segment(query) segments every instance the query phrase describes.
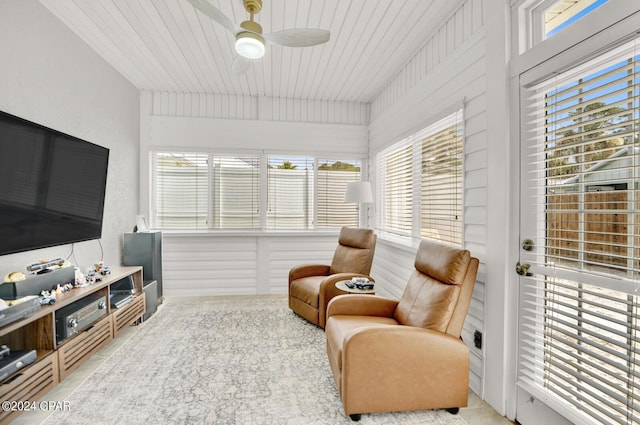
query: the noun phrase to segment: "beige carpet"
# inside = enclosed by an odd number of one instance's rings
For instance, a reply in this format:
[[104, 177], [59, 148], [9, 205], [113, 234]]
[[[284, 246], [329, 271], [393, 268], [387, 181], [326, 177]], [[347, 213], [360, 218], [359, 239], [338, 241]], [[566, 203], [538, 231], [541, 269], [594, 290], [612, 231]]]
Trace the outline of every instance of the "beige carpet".
[[[53, 412], [43, 424], [282, 424], [355, 424], [344, 414], [326, 357], [324, 331], [304, 321], [289, 310], [285, 296], [240, 297], [175, 298], [167, 300], [156, 315], [139, 327], [138, 331], [81, 383], [70, 396], [71, 410]], [[464, 418], [442, 411], [422, 411], [363, 415], [360, 424], [409, 424], [466, 425]]]

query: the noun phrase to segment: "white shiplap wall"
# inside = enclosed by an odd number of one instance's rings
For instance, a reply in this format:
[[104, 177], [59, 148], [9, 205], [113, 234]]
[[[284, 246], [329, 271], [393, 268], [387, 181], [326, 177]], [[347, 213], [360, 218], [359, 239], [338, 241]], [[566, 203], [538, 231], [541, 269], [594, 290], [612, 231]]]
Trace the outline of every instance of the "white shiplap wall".
[[268, 153], [305, 154], [321, 154], [346, 159], [358, 159], [366, 157], [367, 131], [366, 126], [299, 122], [280, 122], [260, 120], [247, 120], [189, 117], [153, 116], [148, 119], [150, 130], [150, 148], [168, 148], [206, 150], [222, 150], [236, 152], [250, 151], [254, 153], [261, 151]]
[[[482, 396], [484, 353], [472, 346], [474, 330], [484, 331], [485, 257], [487, 234], [487, 149], [486, 126], [486, 51], [483, 16], [483, 0], [466, 0], [457, 7], [413, 58], [402, 68], [373, 102], [371, 108], [371, 122], [369, 128], [370, 163], [375, 163], [375, 154], [384, 148], [418, 131], [464, 103], [465, 131], [464, 246], [480, 259], [480, 266], [473, 298], [462, 337], [471, 348], [471, 366], [470, 387]], [[371, 274], [376, 278], [382, 294], [397, 298], [402, 294], [415, 256], [415, 248], [404, 247], [380, 237]], [[371, 167], [370, 179], [375, 182], [375, 167]]]
[[330, 264], [337, 241], [337, 233], [313, 234], [309, 232], [291, 233], [259, 233], [225, 232], [213, 234], [181, 234], [165, 232], [163, 236], [163, 281], [165, 296], [235, 295], [256, 294], [287, 294], [288, 271], [294, 266], [307, 263], [322, 264]]
[[256, 120], [317, 123], [330, 124], [365, 125], [369, 123], [369, 103], [341, 102], [331, 102], [327, 101], [290, 98], [279, 98], [260, 96], [243, 96], [210, 94], [163, 92], [155, 91], [150, 93], [152, 97], [152, 114], [158, 116], [194, 117], [245, 120]]
[[376, 97], [371, 106], [371, 122], [375, 121], [388, 110], [395, 105], [418, 84], [423, 81], [426, 76], [439, 68], [446, 67], [448, 58], [458, 53], [465, 43], [483, 28], [483, 0], [466, 0], [460, 4], [432, 35], [422, 47], [385, 87]]

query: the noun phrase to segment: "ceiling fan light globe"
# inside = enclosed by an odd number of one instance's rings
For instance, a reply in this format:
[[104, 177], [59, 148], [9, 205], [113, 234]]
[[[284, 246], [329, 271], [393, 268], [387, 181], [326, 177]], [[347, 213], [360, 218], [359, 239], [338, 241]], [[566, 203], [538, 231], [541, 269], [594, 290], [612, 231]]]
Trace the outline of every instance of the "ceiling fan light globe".
[[264, 40], [257, 34], [246, 32], [244, 32], [237, 35], [236, 38], [235, 48], [237, 53], [242, 56], [249, 59], [257, 59], [263, 57], [265, 53], [265, 49]]

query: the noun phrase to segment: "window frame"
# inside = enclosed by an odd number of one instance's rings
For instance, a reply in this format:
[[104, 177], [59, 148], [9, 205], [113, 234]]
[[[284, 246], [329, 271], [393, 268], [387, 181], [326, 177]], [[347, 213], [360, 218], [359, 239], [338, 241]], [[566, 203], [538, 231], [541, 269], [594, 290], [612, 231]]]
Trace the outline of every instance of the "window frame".
[[[457, 193], [460, 200], [460, 213], [457, 221], [460, 228], [459, 234], [460, 239], [454, 242], [440, 238], [434, 239], [450, 245], [462, 247], [465, 243], [464, 230], [465, 184], [465, 146], [466, 138], [464, 130], [465, 126], [464, 101], [444, 110], [436, 117], [427, 122], [421, 129], [381, 150], [375, 155], [376, 185], [376, 204], [375, 227], [382, 237], [406, 246], [417, 246], [420, 240], [429, 236], [423, 236], [422, 195], [422, 169], [423, 141], [427, 138], [434, 136], [443, 130], [450, 127], [444, 123], [455, 119], [455, 125], [461, 127], [460, 139], [461, 159], [460, 170], [462, 182]], [[404, 232], [385, 226], [387, 205], [384, 167], [388, 156], [397, 153], [404, 149], [411, 150], [411, 194], [411, 208], [410, 231]]]

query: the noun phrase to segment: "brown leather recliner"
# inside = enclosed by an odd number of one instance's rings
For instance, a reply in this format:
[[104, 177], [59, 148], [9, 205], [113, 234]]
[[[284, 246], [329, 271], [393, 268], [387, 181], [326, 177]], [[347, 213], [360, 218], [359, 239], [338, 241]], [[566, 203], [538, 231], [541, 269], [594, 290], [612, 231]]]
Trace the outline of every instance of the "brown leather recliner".
[[335, 283], [341, 280], [347, 280], [357, 276], [369, 276], [374, 254], [377, 237], [372, 229], [362, 229], [343, 227], [340, 233], [337, 247], [330, 265], [316, 264], [308, 264], [295, 267], [290, 270], [288, 291], [289, 295], [289, 306], [295, 313], [324, 329], [326, 316], [326, 306], [334, 296], [347, 293], [336, 288]]
[[468, 250], [452, 248], [435, 242], [422, 240], [415, 261], [415, 268], [399, 301], [370, 295], [352, 295], [335, 297], [329, 304], [327, 312], [326, 334], [328, 358], [346, 414], [356, 421], [364, 413], [435, 409], [447, 409], [454, 414], [468, 403], [469, 369], [469, 349], [461, 339], [461, 333], [472, 295], [478, 267], [478, 259], [471, 257]]

